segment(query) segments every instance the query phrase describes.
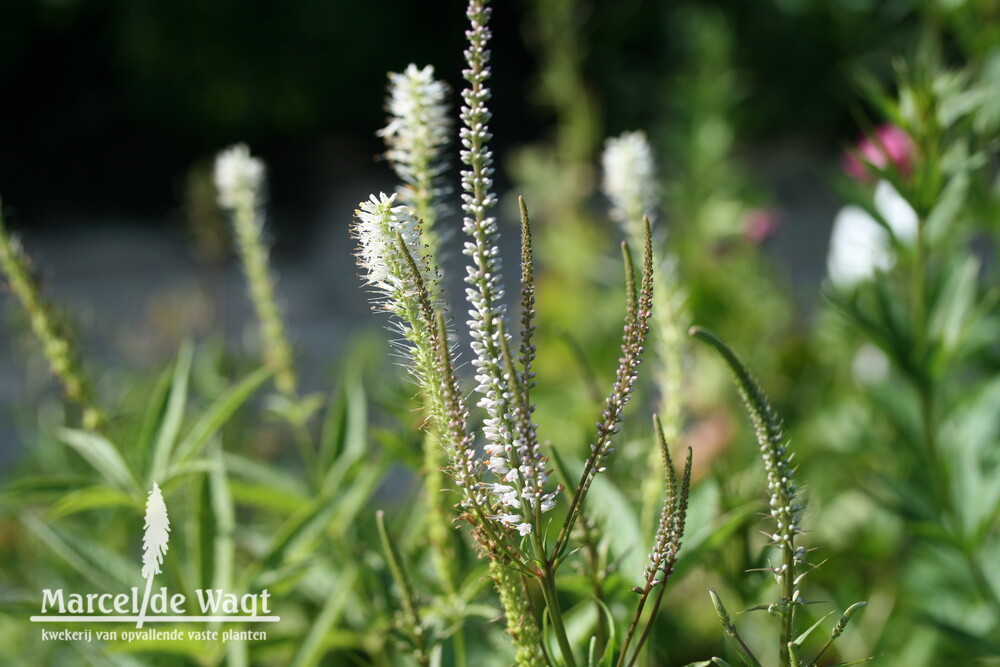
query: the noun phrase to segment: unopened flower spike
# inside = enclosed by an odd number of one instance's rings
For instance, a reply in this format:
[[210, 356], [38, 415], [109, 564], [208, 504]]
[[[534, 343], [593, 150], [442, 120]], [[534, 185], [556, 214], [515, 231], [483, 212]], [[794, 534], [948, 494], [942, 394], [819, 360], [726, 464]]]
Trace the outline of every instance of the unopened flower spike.
[[228, 212], [232, 220], [234, 235], [251, 298], [261, 329], [266, 364], [273, 369], [278, 390], [290, 400], [298, 397], [297, 380], [292, 364], [292, 351], [274, 295], [274, 280], [269, 267], [269, 249], [265, 241], [263, 207], [265, 200], [265, 168], [263, 162], [251, 156], [246, 144], [238, 144], [220, 152], [215, 161], [214, 178], [220, 206]]
[[607, 458], [614, 450], [612, 445], [624, 418], [624, 409], [630, 400], [638, 377], [638, 372], [648, 335], [653, 296], [653, 272], [652, 243], [649, 228], [648, 219], [644, 219], [644, 258], [641, 282], [637, 290], [631, 255], [627, 243], [621, 244], [625, 268], [627, 306], [619, 362], [614, 383], [605, 401], [605, 408], [596, 426], [597, 432], [590, 446], [590, 454], [586, 460], [582, 474], [571, 501], [553, 553], [559, 556], [565, 548], [571, 531], [580, 514], [579, 510], [596, 476], [606, 469], [604, 465]]
[[82, 426], [89, 431], [101, 430], [106, 421], [106, 415], [94, 398], [94, 388], [82, 369], [77, 351], [66, 328], [57, 315], [53, 306], [45, 300], [31, 269], [30, 262], [19, 240], [7, 232], [0, 213], [0, 267], [6, 277], [11, 290], [28, 316], [31, 329], [42, 345], [42, 350], [54, 375], [62, 386], [65, 397], [81, 409]]
[[663, 459], [664, 480], [664, 499], [653, 549], [649, 555], [650, 563], [645, 570], [644, 585], [633, 589], [640, 597], [622, 648], [622, 665], [640, 620], [646, 603], [654, 589], [660, 587], [653, 600], [653, 606], [644, 630], [632, 651], [633, 658], [628, 664], [634, 663], [650, 633], [664, 596], [667, 582], [673, 573], [685, 528], [692, 468], [692, 448], [688, 448], [684, 470], [679, 483], [668, 443], [658, 416], [654, 414], [653, 421], [657, 439], [658, 448]]
[[416, 217], [424, 222], [424, 234], [433, 254], [438, 243], [433, 228], [442, 213], [441, 198], [448, 192], [439, 179], [448, 166], [443, 155], [451, 139], [452, 122], [449, 116], [450, 106], [447, 102], [448, 86], [434, 78], [433, 66], [419, 68], [411, 63], [403, 73], [389, 73], [389, 93], [386, 106], [389, 116], [387, 126], [378, 132], [387, 145], [386, 157], [403, 184], [398, 190], [400, 202], [414, 209]]
[[[706, 343], [716, 351], [730, 369], [754, 429], [765, 470], [769, 500], [770, 516], [774, 523], [765, 534], [781, 554], [781, 563], [771, 568], [780, 588], [780, 599], [767, 608], [780, 618], [779, 645], [779, 664], [784, 665], [799, 664], [789, 650], [795, 635], [796, 608], [804, 603], [797, 587], [803, 577], [796, 572], [804, 563], [804, 550], [795, 544], [797, 536], [801, 534], [800, 522], [802, 509], [797, 498], [797, 487], [793, 478], [794, 471], [779, 417], [757, 381], [730, 348], [714, 334], [699, 327], [692, 327], [690, 334]], [[717, 609], [721, 609], [721, 600], [712, 592]], [[812, 667], [820, 656], [807, 664]], [[728, 618], [723, 618], [723, 625], [727, 626]]]

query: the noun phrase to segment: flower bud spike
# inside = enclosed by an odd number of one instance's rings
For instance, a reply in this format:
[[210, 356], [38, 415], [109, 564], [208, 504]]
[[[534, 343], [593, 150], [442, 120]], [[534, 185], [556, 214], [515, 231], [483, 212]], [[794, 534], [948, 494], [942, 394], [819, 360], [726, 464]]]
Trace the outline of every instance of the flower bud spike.
[[[844, 612], [832, 630], [831, 635], [817, 653], [806, 665], [806, 667], [816, 667], [819, 661], [834, 642], [845, 630], [852, 616], [868, 604], [865, 600], [855, 603], [849, 607]], [[860, 663], [872, 660], [875, 658], [869, 658]]]
[[41, 344], [43, 353], [53, 375], [61, 385], [65, 397], [80, 408], [82, 427], [91, 432], [101, 431], [107, 420], [105, 412], [94, 398], [95, 390], [90, 380], [84, 372], [77, 347], [73, 342], [69, 328], [57, 314], [55, 308], [42, 295], [38, 282], [32, 272], [30, 261], [19, 240], [7, 231], [0, 212], [0, 267], [7, 280], [10, 289], [18, 300], [28, 319], [33, 333]]
[[605, 468], [604, 462], [613, 450], [613, 438], [619, 432], [624, 410], [634, 390], [649, 329], [648, 321], [651, 313], [653, 282], [652, 274], [651, 243], [647, 224], [646, 229], [646, 252], [640, 289], [637, 294], [632, 258], [626, 243], [622, 243], [623, 258], [625, 266], [627, 303], [619, 362], [614, 383], [606, 399], [601, 421], [596, 424], [597, 432], [588, 457], [555, 546], [555, 557], [559, 557], [566, 546], [569, 535], [579, 515], [579, 509], [588, 492], [595, 477]]
[[[534, 386], [532, 366], [535, 357], [536, 349], [532, 341], [533, 335], [535, 329], [533, 321], [535, 313], [535, 290], [532, 239], [528, 211], [523, 197], [518, 197], [521, 221], [521, 332], [519, 349], [523, 389], [526, 401], [530, 403], [530, 389]], [[535, 407], [529, 405], [529, 412], [533, 412]]]

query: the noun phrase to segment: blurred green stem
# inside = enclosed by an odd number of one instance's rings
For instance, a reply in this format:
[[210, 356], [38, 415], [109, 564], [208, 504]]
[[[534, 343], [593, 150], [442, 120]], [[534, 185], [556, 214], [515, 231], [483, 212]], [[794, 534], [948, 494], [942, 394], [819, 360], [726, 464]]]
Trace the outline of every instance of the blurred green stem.
[[275, 299], [273, 278], [269, 269], [269, 250], [262, 237], [263, 222], [256, 191], [246, 189], [237, 200], [232, 210], [232, 221], [234, 228], [234, 239], [238, 248], [252, 303], [260, 325], [263, 342], [265, 363], [275, 371], [275, 380], [278, 390], [290, 401], [298, 401], [297, 381], [292, 365], [292, 352]]

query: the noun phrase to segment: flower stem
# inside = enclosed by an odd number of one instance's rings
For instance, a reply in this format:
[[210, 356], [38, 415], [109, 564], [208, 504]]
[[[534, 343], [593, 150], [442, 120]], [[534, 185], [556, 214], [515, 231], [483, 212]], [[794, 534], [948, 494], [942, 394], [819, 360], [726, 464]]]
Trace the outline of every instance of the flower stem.
[[553, 630], [562, 653], [563, 663], [568, 667], [577, 667], [566, 631], [559, 604], [555, 583], [555, 568], [552, 563], [546, 563], [544, 571], [540, 577], [541, 589]]

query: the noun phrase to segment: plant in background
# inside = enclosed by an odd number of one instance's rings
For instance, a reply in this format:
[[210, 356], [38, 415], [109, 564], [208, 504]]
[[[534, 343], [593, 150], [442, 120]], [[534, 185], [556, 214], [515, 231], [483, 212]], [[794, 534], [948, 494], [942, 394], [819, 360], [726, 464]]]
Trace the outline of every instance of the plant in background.
[[[986, 259], [996, 248], [996, 137], [1000, 127], [995, 100], [1000, 87], [998, 50], [971, 60], [962, 68], [944, 68], [933, 39], [924, 39], [916, 58], [897, 65], [898, 94], [892, 97], [868, 79], [862, 80], [886, 123], [850, 153], [848, 174], [857, 181], [843, 187], [850, 203], [836, 221], [830, 247], [828, 299], [849, 328], [835, 339], [839, 356], [855, 354], [855, 396], [865, 401], [857, 419], [863, 426], [847, 446], [872, 452], [858, 461], [870, 480], [874, 505], [900, 527], [903, 537], [887, 554], [886, 569], [895, 573], [889, 593], [898, 602], [881, 641], [910, 665], [936, 665], [950, 659], [1000, 654], [996, 637], [1000, 622], [1000, 571], [1000, 482], [996, 475], [996, 445], [1000, 440], [1000, 401], [996, 392], [997, 292], [994, 267]], [[939, 632], [924, 632], [917, 642], [906, 628], [916, 620]], [[881, 372], [863, 373], [871, 358], [876, 359]]]
[[[578, 649], [571, 644], [556, 581], [558, 568], [571, 556], [570, 543], [595, 477], [604, 472], [636, 381], [652, 306], [652, 256], [648, 222], [642, 237], [645, 253], [641, 280], [637, 285], [628, 248], [624, 247], [628, 301], [618, 371], [577, 483], [569, 488], [557, 534], [549, 531], [545, 514], [555, 509], [565, 486], [553, 484], [532, 413], [531, 391], [534, 386], [534, 279], [530, 227], [526, 206], [521, 200], [522, 238], [521, 328], [516, 347], [506, 316], [497, 223], [491, 211], [497, 200], [492, 191], [493, 157], [489, 147], [489, 49], [489, 7], [479, 0], [470, 1], [467, 14], [470, 21], [461, 117], [463, 229], [468, 238], [463, 253], [470, 258], [466, 280], [478, 407], [487, 413], [480, 428], [473, 430], [455, 369], [454, 353], [446, 326], [446, 309], [437, 280], [437, 261], [422, 239], [423, 229], [413, 210], [382, 194], [360, 204], [356, 214], [357, 257], [365, 282], [377, 292], [377, 307], [393, 314], [422, 394], [430, 425], [447, 454], [447, 469], [459, 494], [460, 516], [470, 525], [479, 553], [487, 559], [515, 649], [515, 661], [521, 665], [541, 665], [551, 661], [577, 665]], [[637, 609], [620, 651], [613, 643], [597, 647], [595, 638], [590, 644], [591, 660], [618, 661], [619, 665], [633, 664], [646, 638], [677, 556], [684, 525], [691, 461], [680, 484], [661, 433], [661, 449], [667, 462], [664, 480], [668, 496]], [[407, 614], [404, 622], [411, 638], [424, 637], [417, 614]], [[651, 615], [643, 618], [643, 608], [658, 585]], [[475, 449], [477, 431], [481, 434], [485, 456], [481, 460]], [[557, 646], [546, 647], [544, 628], [550, 629]], [[412, 587], [405, 581], [396, 581], [406, 600]], [[633, 636], [642, 620], [647, 628], [632, 647]], [[568, 481], [568, 468], [558, 464], [561, 476]], [[542, 608], [535, 610], [533, 600], [540, 593]], [[392, 568], [398, 580], [403, 569]], [[425, 650], [414, 642], [420, 656]]]
[[262, 162], [250, 156], [249, 149], [242, 143], [220, 153], [215, 162], [214, 178], [220, 206], [230, 214], [234, 230], [234, 237], [241, 257], [243, 270], [261, 330], [266, 365], [274, 370], [276, 386], [288, 399], [297, 399], [297, 381], [292, 366], [292, 354], [274, 296], [274, 282], [269, 269], [268, 250], [263, 237], [263, 217], [265, 170]]

